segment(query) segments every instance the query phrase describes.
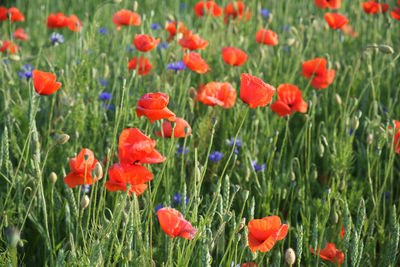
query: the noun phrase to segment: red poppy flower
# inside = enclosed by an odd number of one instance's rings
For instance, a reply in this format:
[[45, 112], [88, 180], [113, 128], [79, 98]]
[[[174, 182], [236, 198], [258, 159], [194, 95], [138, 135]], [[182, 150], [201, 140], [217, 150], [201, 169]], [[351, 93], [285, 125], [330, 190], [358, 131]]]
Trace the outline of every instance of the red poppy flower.
[[278, 86], [277, 91], [279, 99], [270, 106], [273, 111], [280, 116], [291, 115], [295, 111], [301, 112], [306, 114], [308, 106], [306, 102], [302, 98], [302, 94], [299, 88], [293, 85], [287, 84], [282, 84]]
[[234, 106], [237, 97], [237, 93], [230, 83], [226, 82], [225, 83], [219, 82], [210, 82], [204, 86], [200, 86], [200, 87], [196, 96], [196, 99], [205, 104], [211, 106], [218, 105], [224, 108], [230, 108]]
[[136, 34], [134, 39], [133, 42], [133, 43], [138, 51], [146, 52], [154, 48], [159, 44], [160, 40], [159, 38], [157, 39], [155, 39], [151, 36], [144, 34]]
[[345, 231], [345, 227], [343, 225], [341, 232], [341, 238], [344, 238]]
[[67, 27], [70, 22], [68, 17], [67, 17], [62, 13], [58, 13], [56, 14], [50, 14], [47, 19], [47, 27], [50, 28], [60, 28]]
[[242, 1], [236, 1], [235, 3], [231, 2], [225, 7], [224, 12], [225, 16], [224, 19], [224, 23], [226, 23], [228, 22], [230, 17], [234, 18], [232, 19], [240, 18], [244, 20], [249, 20], [251, 16], [251, 15], [250, 11], [248, 11], [245, 5]]
[[315, 254], [318, 255], [319, 253], [320, 258], [328, 260], [332, 262], [333, 263], [337, 262], [339, 266], [344, 262], [344, 253], [341, 251], [336, 249], [335, 244], [331, 243], [327, 243], [326, 247], [322, 250], [316, 252], [313, 248], [310, 248], [310, 251]]
[[341, 6], [341, 0], [315, 0], [315, 4], [317, 7], [325, 9], [326, 8], [335, 9], [339, 9]]
[[136, 57], [132, 59], [131, 59], [128, 64], [128, 69], [131, 70], [136, 70], [137, 68], [137, 73], [144, 76], [148, 74], [153, 67], [153, 65], [149, 62], [147, 58], [143, 57], [140, 57], [139, 64], [138, 68], [137, 65], [138, 58]]
[[78, 18], [78, 17], [74, 15], [70, 15], [70, 16], [67, 21], [67, 27], [72, 31], [78, 31], [79, 33], [82, 23]]
[[[182, 33], [184, 37], [187, 36], [188, 32], [189, 32], [187, 28], [186, 28], [182, 22], [178, 22], [178, 23], [175, 21], [173, 22], [169, 22], [166, 27], [166, 29], [169, 33], [170, 35], [167, 40], [168, 43], [177, 33], [177, 32]], [[177, 30], [176, 24], [178, 24], [178, 25], [178, 29]]]
[[178, 237], [182, 237], [186, 239], [193, 239], [197, 233], [197, 229], [192, 226], [188, 221], [184, 219], [183, 215], [178, 211], [169, 207], [165, 207], [158, 210], [157, 214], [161, 227], [165, 233], [169, 236], [173, 238]]
[[258, 264], [254, 262], [250, 263], [244, 263], [240, 266], [243, 267], [258, 267]]
[[232, 66], [240, 66], [244, 64], [247, 60], [248, 56], [243, 50], [233, 47], [226, 47], [222, 48], [222, 57], [224, 61], [228, 64]]
[[367, 2], [363, 2], [362, 5], [364, 12], [368, 14], [377, 14], [379, 12], [380, 6], [378, 2], [373, 1], [369, 1]]
[[135, 163], [144, 164], [161, 163], [167, 159], [158, 152], [155, 148], [156, 142], [142, 133], [139, 129], [135, 128], [129, 128], [123, 130], [119, 138], [119, 158], [121, 163], [133, 164]]
[[23, 28], [17, 28], [14, 33], [13, 36], [14, 38], [22, 40], [28, 40], [29, 38], [29, 37], [25, 32]]
[[132, 25], [139, 26], [141, 23], [141, 19], [140, 15], [136, 13], [129, 10], [121, 9], [121, 10], [115, 13], [112, 18], [112, 22], [117, 26], [117, 30], [120, 30], [121, 26], [124, 25]]
[[[121, 191], [125, 192], [127, 189], [127, 184], [124, 180], [123, 176], [124, 175], [117, 172], [113, 172], [117, 174], [113, 174], [113, 178], [111, 178], [111, 169], [109, 170], [110, 176], [110, 180], [108, 180], [105, 184], [106, 189], [113, 192], [116, 191]], [[131, 185], [129, 192], [129, 196], [130, 196], [133, 191], [137, 197], [138, 196], [144, 192], [147, 188], [147, 184], [139, 184], [135, 185]]]
[[[174, 130], [174, 138], [183, 138], [190, 135], [192, 130], [190, 126], [187, 121], [181, 118], [176, 118], [175, 122], [176, 124]], [[164, 137], [169, 138], [172, 136], [172, 127], [171, 122], [163, 122], [162, 126], [163, 130], [163, 132], [159, 131], [155, 131], [155, 134], [160, 137]]]
[[400, 7], [396, 9], [394, 9], [391, 11], [391, 15], [394, 19], [399, 20], [400, 20]]
[[256, 34], [256, 41], [259, 43], [273, 46], [278, 45], [279, 41], [278, 39], [278, 35], [274, 32], [270, 30], [265, 30], [267, 29], [260, 28], [258, 32]]
[[56, 75], [52, 74], [52, 73], [40, 71], [36, 69], [32, 71], [34, 87], [36, 92], [41, 95], [49, 95], [54, 93], [60, 88], [62, 84], [60, 82], [56, 82]]
[[[396, 120], [394, 121], [395, 125], [395, 132], [393, 144], [394, 149], [396, 153], [400, 153], [400, 121], [396, 121]], [[389, 126], [389, 130], [390, 129], [393, 127]]]
[[105, 187], [110, 191], [126, 191], [127, 184], [131, 184], [129, 195], [134, 191], [137, 196], [144, 192], [147, 187], [144, 183], [151, 181], [154, 175], [145, 167], [140, 165], [134, 164], [120, 164], [118, 163], [111, 166], [109, 170], [109, 176], [110, 180], [105, 183]]
[[277, 241], [284, 239], [287, 234], [288, 229], [288, 225], [284, 224], [281, 224], [281, 219], [277, 216], [270, 216], [260, 219], [256, 219], [249, 221], [248, 226], [249, 233], [248, 237], [248, 241], [250, 250], [254, 253], [258, 250], [261, 252], [266, 252], [270, 250], [274, 246]]
[[0, 21], [3, 21], [8, 19], [8, 9], [6, 7], [2, 6], [0, 6]]
[[247, 103], [251, 108], [262, 107], [268, 105], [271, 101], [272, 97], [275, 92], [275, 88], [269, 84], [265, 83], [260, 79], [244, 72], [241, 76], [241, 81], [240, 96], [243, 102]]
[[136, 109], [136, 113], [138, 117], [145, 116], [150, 119], [151, 123], [157, 120], [166, 119], [170, 121], [175, 121], [176, 117], [174, 113], [167, 108], [169, 101], [169, 96], [163, 93], [157, 92], [159, 93], [148, 93], [142, 96], [138, 102]]
[[187, 34], [187, 36], [179, 40], [179, 44], [185, 49], [186, 48], [190, 50], [194, 50], [203, 49], [207, 47], [209, 43], [208, 42], [208, 41], [201, 39], [199, 35], [197, 34], [192, 34], [191, 31]]
[[341, 28], [349, 22], [349, 21], [346, 16], [335, 13], [326, 13], [324, 17], [328, 24], [332, 29], [339, 29]]
[[[92, 171], [95, 167], [97, 160], [94, 156], [93, 152], [88, 149], [83, 149], [79, 152], [78, 156], [69, 160], [69, 164], [71, 171], [68, 175], [63, 178], [64, 182], [71, 188], [72, 188], [78, 185], [91, 185], [98, 180], [96, 179], [94, 180], [91, 174]], [[97, 177], [100, 178], [102, 177]]]
[[384, 13], [388, 11], [389, 9], [389, 5], [388, 4], [384, 4], [380, 3], [381, 12]]
[[326, 59], [320, 58], [316, 58], [316, 59], [303, 62], [302, 65], [302, 75], [303, 75], [308, 79], [312, 77], [314, 74], [314, 77], [311, 82], [312, 85], [316, 88], [321, 89], [325, 88], [333, 82], [335, 75], [335, 70], [328, 70], [326, 67], [326, 63], [327, 65]]
[[222, 8], [217, 5], [214, 1], [199, 1], [194, 7], [195, 16], [202, 17], [206, 14], [207, 15], [211, 15], [215, 17], [218, 17], [222, 15]]
[[19, 49], [19, 47], [15, 44], [13, 43], [9, 40], [6, 41], [5, 40], [0, 48], [0, 50], [3, 54], [7, 49], [8, 54], [12, 54], [17, 52]]
[[200, 55], [194, 52], [190, 52], [186, 54], [185, 54], [183, 58], [183, 62], [187, 67], [196, 72], [200, 74], [202, 74], [206, 73], [210, 69], [207, 63], [202, 59]]
[[19, 21], [24, 22], [25, 20], [25, 18], [23, 14], [15, 7], [13, 7], [7, 10], [7, 8], [2, 6], [1, 8], [0, 6], [0, 21], [7, 20], [8, 20], [8, 16], [10, 16], [11, 21]]

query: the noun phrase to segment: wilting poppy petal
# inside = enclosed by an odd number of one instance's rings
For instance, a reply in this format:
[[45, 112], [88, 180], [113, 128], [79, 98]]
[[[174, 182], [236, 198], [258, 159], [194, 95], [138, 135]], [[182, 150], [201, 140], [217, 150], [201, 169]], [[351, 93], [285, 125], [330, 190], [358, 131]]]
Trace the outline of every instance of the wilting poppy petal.
[[222, 50], [222, 56], [224, 61], [228, 64], [232, 66], [240, 66], [244, 64], [247, 60], [248, 57], [246, 53], [243, 51], [237, 48], [233, 47], [224, 47]]
[[253, 253], [259, 250], [262, 252], [266, 252], [270, 250], [278, 240], [282, 240], [287, 234], [288, 229], [288, 225], [284, 224], [282, 225], [279, 216], [269, 216], [262, 219], [255, 219], [250, 221], [248, 225], [249, 233], [248, 237], [249, 247]]
[[158, 39], [154, 39], [154, 38], [148, 35], [142, 34], [136, 34], [134, 39], [133, 42], [133, 43], [138, 50], [144, 52], [150, 51], [150, 50], [154, 48], [159, 44], [160, 40], [158, 37]]
[[275, 88], [269, 84], [265, 83], [260, 79], [249, 74], [243, 73], [241, 76], [241, 81], [240, 96], [243, 102], [247, 103], [251, 108], [262, 107], [268, 105], [271, 101], [272, 97], [275, 92]]
[[357, 31], [354, 31], [351, 25], [347, 24], [341, 28], [344, 33], [353, 37], [358, 37], [358, 35], [359, 35]]
[[224, 108], [232, 108], [235, 103], [237, 96], [235, 89], [228, 82], [224, 83], [218, 82], [211, 82], [203, 86], [200, 87], [196, 96], [196, 99], [205, 104], [211, 106], [218, 105]]
[[[175, 123], [174, 134], [174, 138], [182, 138], [191, 134], [191, 128], [187, 121], [181, 118], [176, 118]], [[165, 137], [170, 138], [172, 135], [172, 129], [171, 122], [163, 122], [162, 126], [163, 130], [163, 132], [159, 131], [155, 131], [155, 134], [160, 137]]]
[[346, 17], [346, 16], [335, 13], [326, 13], [324, 17], [328, 24], [332, 29], [339, 29], [341, 28], [349, 22], [349, 21]]
[[34, 87], [36, 92], [41, 95], [48, 95], [52, 94], [58, 90], [61, 86], [62, 85], [60, 82], [56, 82], [56, 77], [54, 74], [37, 70], [32, 71]]
[[193, 34], [190, 32], [187, 36], [179, 40], [179, 44], [185, 49], [194, 50], [203, 49], [207, 47], [209, 43], [208, 42], [208, 41], [201, 39], [198, 34]]
[[257, 33], [256, 36], [256, 41], [259, 43], [273, 46], [278, 45], [279, 41], [278, 39], [278, 35], [274, 32], [270, 30], [265, 30], [267, 29], [260, 28]]
[[190, 52], [190, 53], [185, 54], [183, 58], [183, 61], [186, 66], [192, 70], [200, 74], [202, 74], [206, 73], [210, 69], [206, 62], [202, 59], [200, 55], [194, 52]]
[[206, 14], [207, 15], [211, 15], [215, 17], [218, 17], [222, 15], [222, 8], [217, 5], [214, 1], [199, 1], [194, 7], [195, 16], [202, 17]]
[[128, 129], [124, 129], [121, 134], [119, 140], [119, 158], [121, 163], [125, 163], [129, 164], [138, 163], [142, 164], [151, 163], [160, 163], [166, 160], [155, 148], [156, 142], [142, 133], [136, 128], [130, 128]]
[[139, 26], [141, 23], [141, 19], [140, 15], [136, 13], [129, 10], [122, 9], [114, 14], [112, 18], [112, 22], [117, 26], [117, 30], [120, 30], [121, 26], [124, 25], [132, 25]]
[[270, 106], [272, 110], [280, 116], [291, 115], [295, 111], [303, 113], [307, 112], [307, 108], [308, 106], [306, 102], [302, 98], [302, 94], [299, 88], [293, 85], [287, 84], [280, 84], [277, 89], [278, 96], [278, 100]]
[[131, 59], [128, 64], [128, 69], [131, 70], [136, 70], [137, 68], [137, 73], [144, 76], [148, 74], [153, 67], [152, 63], [151, 65], [147, 58], [143, 57], [140, 57], [139, 64], [139, 66], [137, 66], [137, 64], [138, 58], [136, 57], [132, 59]]
[[165, 207], [158, 210], [157, 214], [161, 227], [165, 233], [169, 236], [173, 238], [180, 236], [186, 239], [193, 239], [198, 230], [192, 226], [187, 220], [185, 220], [180, 212], [174, 209], [167, 207]]
[[[327, 243], [326, 247], [322, 250], [319, 251], [319, 254], [320, 258], [328, 260], [332, 262], [332, 263], [336, 263], [337, 262], [339, 266], [344, 262], [344, 253], [341, 251], [336, 249], [335, 244], [331, 243]], [[318, 255], [318, 250], [317, 252], [312, 248], [310, 248], [310, 251], [315, 254]]]

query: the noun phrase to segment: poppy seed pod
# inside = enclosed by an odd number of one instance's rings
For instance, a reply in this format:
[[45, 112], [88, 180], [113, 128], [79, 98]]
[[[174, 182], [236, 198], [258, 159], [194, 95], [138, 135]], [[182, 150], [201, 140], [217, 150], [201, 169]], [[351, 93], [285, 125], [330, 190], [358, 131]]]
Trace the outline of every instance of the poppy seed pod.
[[339, 94], [335, 94], [335, 98], [338, 105], [340, 106], [342, 104], [342, 100]]
[[353, 126], [352, 124], [353, 128], [354, 131], [358, 129], [359, 125], [359, 120], [357, 116], [356, 115], [353, 119]]
[[85, 196], [81, 199], [80, 205], [83, 210], [87, 208], [89, 206], [90, 200], [88, 196], [87, 195], [83, 195]]
[[296, 260], [296, 255], [295, 251], [291, 248], [289, 248], [285, 251], [284, 258], [285, 262], [290, 266], [294, 265], [294, 264]]
[[101, 165], [100, 162], [97, 162], [94, 169], [93, 168], [92, 175], [93, 177], [99, 179], [101, 179], [103, 175], [103, 170]]
[[60, 135], [55, 138], [56, 144], [61, 145], [62, 145], [68, 142], [70, 138], [70, 136], [66, 134], [62, 134]]
[[56, 173], [52, 172], [50, 174], [50, 181], [54, 184], [55, 184], [57, 180], [57, 176]]

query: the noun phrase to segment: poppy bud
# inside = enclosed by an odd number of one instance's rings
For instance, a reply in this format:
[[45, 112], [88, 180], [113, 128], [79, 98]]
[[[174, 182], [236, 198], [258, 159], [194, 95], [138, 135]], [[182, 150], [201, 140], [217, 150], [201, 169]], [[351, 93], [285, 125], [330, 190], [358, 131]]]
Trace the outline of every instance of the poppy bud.
[[87, 208], [89, 206], [90, 200], [88, 196], [86, 195], [85, 194], [80, 203], [80, 205], [83, 210]]
[[230, 220], [232, 217], [232, 212], [229, 211], [223, 215], [223, 221], [226, 222], [230, 221]]
[[19, 61], [20, 60], [20, 56], [16, 55], [17, 54], [13, 54], [9, 56], [10, 60], [15, 61]]
[[8, 216], [6, 215], [4, 215], [4, 225], [7, 229], [8, 225]]
[[50, 181], [54, 184], [55, 184], [57, 180], [57, 176], [56, 173], [52, 172], [50, 174]]
[[341, 68], [341, 66], [339, 62], [337, 60], [335, 63], [335, 68], [336, 70], [340, 70]]
[[361, 110], [357, 110], [355, 114], [358, 118], [361, 118], [362, 114], [362, 111]]
[[354, 131], [358, 129], [359, 125], [359, 120], [357, 116], [356, 115], [353, 119], [353, 129]]
[[336, 225], [338, 223], [339, 219], [338, 213], [335, 211], [332, 213], [332, 220]]
[[284, 258], [285, 262], [290, 266], [294, 265], [294, 264], [296, 260], [296, 255], [295, 251], [291, 248], [289, 248], [285, 251]]
[[317, 170], [314, 170], [312, 173], [311, 177], [315, 180], [318, 178], [318, 174]]
[[66, 134], [62, 134], [60, 135], [55, 138], [56, 144], [62, 145], [68, 142], [70, 138], [70, 136]]
[[324, 154], [324, 147], [322, 143], [321, 142], [320, 140], [319, 143], [317, 147], [317, 151], [320, 157], [322, 158]]
[[[136, 11], [138, 7], [138, 3], [139, 2], [135, 1], [134, 0], [133, 11]], [[144, 17], [143, 20], [145, 21]]]
[[379, 45], [378, 47], [379, 51], [385, 54], [393, 54], [394, 52], [393, 48], [391, 46], [385, 45]]
[[241, 187], [238, 185], [234, 185], [233, 188], [233, 192], [235, 193], [239, 191]]
[[290, 175], [290, 178], [292, 182], [296, 180], [296, 177], [295, 172], [292, 171]]
[[249, 191], [247, 190], [246, 190], [242, 191], [242, 192], [244, 200], [247, 200], [249, 195]]
[[288, 46], [292, 46], [296, 41], [297, 40], [293, 38], [289, 38], [286, 42], [287, 47]]
[[372, 144], [374, 136], [373, 134], [368, 134], [367, 137], [366, 141], [368, 145], [369, 143], [369, 145]]
[[285, 200], [287, 195], [287, 189], [285, 188], [284, 187], [282, 195], [282, 199]]
[[95, 166], [95, 167], [92, 172], [92, 176], [98, 179], [101, 179], [103, 175], [103, 170], [101, 165], [100, 162], [97, 162]]
[[239, 224], [239, 230], [237, 231], [239, 231], [244, 228], [244, 227], [246, 224], [246, 218], [242, 218]]
[[338, 105], [340, 106], [342, 103], [342, 102], [341, 98], [339, 94], [335, 94], [335, 98]]

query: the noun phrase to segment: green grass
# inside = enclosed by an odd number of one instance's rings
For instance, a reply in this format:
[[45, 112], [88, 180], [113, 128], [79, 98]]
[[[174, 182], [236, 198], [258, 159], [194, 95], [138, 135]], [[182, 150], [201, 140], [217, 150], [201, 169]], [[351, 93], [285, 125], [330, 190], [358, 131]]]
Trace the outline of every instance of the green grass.
[[[6, 1], [5, 7], [17, 6], [26, 18], [26, 22], [0, 22], [0, 40], [8, 40], [16, 27], [23, 27], [30, 37], [28, 42], [16, 41], [20, 45], [19, 60], [0, 64], [0, 266], [25, 266], [230, 266], [231, 262], [256, 262], [261, 266], [284, 266], [283, 252], [291, 246], [297, 253], [296, 266], [335, 266], [312, 254], [309, 248], [324, 247], [328, 241], [345, 253], [344, 266], [397, 266], [399, 262], [399, 157], [393, 149], [393, 132], [389, 128], [393, 120], [400, 119], [399, 101], [400, 83], [400, 24], [388, 14], [368, 15], [363, 12], [360, 1], [344, 1], [337, 13], [346, 14], [359, 36], [355, 38], [327, 28], [323, 16], [325, 12], [315, 7], [313, 1], [245, 1], [252, 13], [251, 21], [225, 24], [222, 18], [196, 18], [192, 8], [197, 1], [185, 1], [187, 9], [181, 10], [179, 1], [139, 1], [137, 12], [143, 17], [141, 26], [122, 27], [118, 32], [110, 19], [121, 8], [133, 9], [133, 1], [27, 1]], [[137, 197], [121, 192], [109, 192], [104, 189], [109, 165], [103, 165], [104, 177], [89, 191], [89, 208], [80, 209], [81, 187], [71, 189], [61, 180], [69, 171], [68, 161], [83, 148], [91, 149], [99, 161], [118, 152], [118, 136], [124, 128], [137, 128], [157, 141], [157, 148], [167, 159], [164, 163], [147, 166], [155, 176], [145, 193]], [[184, 52], [175, 39], [166, 50], [153, 50], [144, 54], [155, 67], [146, 77], [127, 71], [128, 60], [143, 53], [125, 50], [137, 33], [145, 33], [166, 40], [168, 33], [164, 30], [151, 30], [150, 23], [163, 24], [170, 19], [179, 20], [211, 44], [199, 52], [213, 70], [202, 76], [188, 69], [178, 73], [166, 69], [166, 64], [183, 59]], [[307, 114], [295, 113], [287, 119], [278, 116], [268, 107], [250, 109], [239, 98], [240, 73], [249, 73], [276, 87], [284, 82], [300, 87], [309, 107]], [[183, 140], [158, 138], [153, 132], [161, 126], [160, 120], [152, 125], [146, 117], [136, 118], [135, 105], [144, 92], [166, 92], [170, 97], [169, 107], [177, 116], [186, 119], [192, 127], [192, 135]], [[288, 235], [267, 253], [250, 253], [247, 242], [247, 224], [251, 219], [277, 215], [289, 226]], [[193, 99], [191, 92], [209, 81], [229, 81], [239, 94], [233, 109], [207, 106]], [[158, 204], [176, 207], [199, 231], [194, 239], [170, 238], [161, 230], [155, 210]], [[323, 56], [337, 72], [333, 84], [324, 90], [316, 91], [301, 74], [301, 62]], [[24, 64], [31, 64], [37, 69], [54, 73], [63, 85], [54, 95], [37, 97], [31, 81], [21, 80], [17, 74]], [[81, 32], [77, 33], [64, 29], [47, 29], [45, 23], [48, 14], [59, 12], [78, 15], [83, 24]], [[249, 60], [242, 67], [232, 67], [222, 62], [221, 47], [234, 46], [248, 52]], [[255, 42], [255, 33], [261, 26], [278, 32], [280, 44], [273, 48]], [[104, 109], [98, 95], [103, 91], [112, 92], [115, 111]], [[236, 136], [244, 142], [237, 155], [225, 141]], [[48, 39], [53, 31], [63, 34], [65, 43], [53, 47]], [[385, 54], [367, 46], [374, 43], [392, 46], [395, 54]], [[223, 159], [216, 163], [207, 159], [214, 150], [223, 152]], [[189, 203], [175, 204], [173, 198], [176, 192], [188, 197]], [[267, 164], [263, 172], [254, 172], [251, 160]], [[71, 137], [67, 144], [58, 145], [55, 138], [64, 133]], [[177, 143], [188, 148], [188, 155], [176, 155]], [[265, 19], [259, 13], [260, 8], [268, 8], [273, 17]], [[105, 26], [109, 31], [105, 37], [96, 31]], [[51, 171], [59, 177], [54, 184], [50, 179]], [[109, 79], [105, 87], [98, 82], [98, 78]], [[343, 240], [339, 237], [343, 225], [347, 229]], [[230, 1], [224, 0], [217, 4], [223, 7]], [[8, 54], [0, 54], [0, 60], [8, 59]], [[393, 9], [396, 1], [388, 1]]]

